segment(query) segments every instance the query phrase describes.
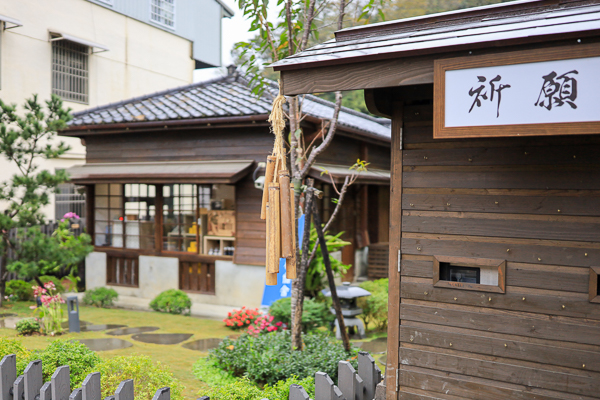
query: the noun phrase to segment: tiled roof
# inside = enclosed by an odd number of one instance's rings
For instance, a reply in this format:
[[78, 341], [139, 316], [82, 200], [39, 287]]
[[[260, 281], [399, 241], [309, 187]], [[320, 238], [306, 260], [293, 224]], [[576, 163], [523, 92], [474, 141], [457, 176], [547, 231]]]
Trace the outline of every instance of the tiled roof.
[[[253, 93], [248, 80], [236, 73], [222, 78], [197, 83], [127, 100], [74, 113], [74, 118], [69, 124], [71, 129], [76, 130], [79, 125], [91, 129], [90, 125], [104, 125], [120, 123], [133, 123], [138, 122], [180, 120], [219, 117], [230, 117], [268, 114], [271, 110], [272, 101], [278, 90], [274, 82], [269, 81], [265, 92], [259, 98]], [[388, 141], [391, 136], [390, 120], [374, 117], [343, 107], [340, 113], [338, 121], [340, 128], [349, 128], [362, 135]], [[330, 119], [333, 114], [334, 104], [315, 96], [304, 96], [303, 101], [303, 112], [318, 119]]]

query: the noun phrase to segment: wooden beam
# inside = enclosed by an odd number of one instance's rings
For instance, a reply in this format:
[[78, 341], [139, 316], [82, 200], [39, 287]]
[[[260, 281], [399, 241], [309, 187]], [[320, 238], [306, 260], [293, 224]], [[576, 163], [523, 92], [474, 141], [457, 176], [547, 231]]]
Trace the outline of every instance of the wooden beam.
[[399, 253], [401, 246], [402, 204], [402, 151], [401, 147], [402, 139], [403, 113], [403, 103], [394, 101], [393, 106], [392, 131], [392, 153], [391, 176], [390, 216], [389, 253], [389, 286], [388, 309], [388, 331], [387, 352], [388, 356], [385, 374], [386, 386], [386, 399], [398, 399], [398, 386], [400, 369], [399, 360], [400, 295], [400, 274], [398, 270], [399, 260]]
[[433, 56], [404, 59], [397, 59], [320, 67], [285, 71], [281, 71], [284, 95], [291, 95], [324, 92], [331, 92], [339, 90], [351, 90], [401, 86], [433, 83]]

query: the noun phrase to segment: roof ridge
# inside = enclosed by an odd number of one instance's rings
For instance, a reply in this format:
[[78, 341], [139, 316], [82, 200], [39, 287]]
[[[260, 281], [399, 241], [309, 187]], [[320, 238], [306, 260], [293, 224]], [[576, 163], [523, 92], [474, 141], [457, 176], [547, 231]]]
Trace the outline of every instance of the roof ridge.
[[82, 115], [100, 111], [105, 109], [117, 107], [132, 103], [137, 102], [158, 96], [163, 96], [175, 92], [179, 92], [219, 82], [228, 80], [232, 76], [229, 75], [215, 78], [204, 81], [196, 82], [152, 93], [146, 94], [116, 102], [106, 104], [75, 112], [71, 115], [75, 117]]

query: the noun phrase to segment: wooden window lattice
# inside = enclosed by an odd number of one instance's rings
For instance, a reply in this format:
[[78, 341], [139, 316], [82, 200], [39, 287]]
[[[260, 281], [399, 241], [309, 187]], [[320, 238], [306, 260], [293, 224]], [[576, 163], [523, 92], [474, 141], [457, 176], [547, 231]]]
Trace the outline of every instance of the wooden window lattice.
[[175, 24], [175, 0], [151, 0], [151, 20], [160, 24], [166, 26], [170, 28], [174, 28]]
[[66, 100], [88, 104], [89, 98], [89, 47], [63, 39], [52, 42], [52, 93], [57, 95]]
[[138, 257], [127, 257], [120, 255], [107, 255], [107, 285], [108, 285], [139, 287], [139, 280], [138, 276], [139, 272]]
[[186, 291], [209, 294], [215, 294], [215, 264], [211, 263], [185, 262], [180, 260], [179, 273], [180, 289]]

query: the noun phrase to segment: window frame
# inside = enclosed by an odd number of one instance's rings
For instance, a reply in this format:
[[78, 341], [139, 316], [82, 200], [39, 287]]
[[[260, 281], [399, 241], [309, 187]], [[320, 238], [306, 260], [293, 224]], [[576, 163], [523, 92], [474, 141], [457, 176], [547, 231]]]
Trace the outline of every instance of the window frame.
[[[172, 18], [173, 25], [171, 26], [164, 23], [153, 18], [153, 15], [157, 15], [153, 12], [154, 1], [156, 1], [163, 2], [167, 0], [151, 0], [149, 2], [149, 20], [151, 23], [156, 24], [162, 27], [166, 28], [170, 30], [176, 30], [176, 0], [173, 0], [173, 20]], [[156, 7], [158, 7], [162, 10], [163, 8], [159, 6]]]
[[589, 285], [589, 302], [596, 303], [600, 303], [600, 297], [598, 284], [600, 273], [600, 267], [590, 267], [590, 271], [589, 278], [590, 276]]
[[[90, 94], [90, 56], [92, 52], [90, 47], [82, 44], [65, 39], [51, 41], [51, 93], [59, 96], [62, 100], [82, 104], [89, 104]], [[78, 77], [71, 73], [67, 73], [59, 70], [59, 64], [55, 62], [55, 50], [60, 47], [70, 53], [76, 52], [84, 56], [85, 65], [85, 69], [79, 69], [79, 71], [85, 71], [85, 77]], [[83, 85], [85, 89], [83, 93], [64, 89], [58, 87], [59, 78], [57, 79], [59, 75], [64, 77], [68, 77], [73, 83], [73, 78], [82, 78]], [[65, 43], [67, 46], [72, 45], [79, 46], [87, 50], [84, 52], [66, 48]], [[83, 100], [74, 98], [73, 94], [83, 98]], [[71, 97], [65, 96], [66, 93], [71, 94]], [[69, 69], [73, 69], [71, 66]]]
[[[433, 285], [434, 287], [487, 292], [502, 293], [506, 293], [506, 260], [476, 258], [445, 256], [436, 256], [433, 256]], [[475, 268], [497, 268], [498, 274], [498, 285], [477, 284], [473, 283], [445, 281], [440, 279], [440, 263], [448, 263], [460, 266]]]

